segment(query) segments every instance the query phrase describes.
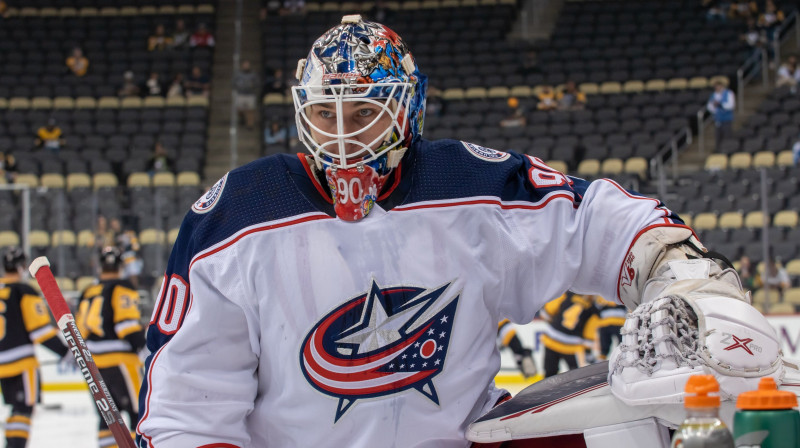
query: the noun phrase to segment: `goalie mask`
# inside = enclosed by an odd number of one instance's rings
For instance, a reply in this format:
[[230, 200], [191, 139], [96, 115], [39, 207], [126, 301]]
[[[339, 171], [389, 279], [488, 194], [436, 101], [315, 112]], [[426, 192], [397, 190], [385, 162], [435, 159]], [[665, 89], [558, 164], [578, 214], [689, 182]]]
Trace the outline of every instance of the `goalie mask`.
[[341, 24], [331, 29], [315, 42], [307, 58], [299, 61], [297, 75], [300, 85], [292, 89], [299, 138], [312, 154], [318, 168], [323, 169], [333, 197], [336, 214], [343, 220], [356, 221], [367, 215], [377, 199], [386, 178], [399, 163], [405, 151], [421, 134], [424, 115], [427, 78], [420, 73], [407, 46], [393, 31], [378, 23], [363, 21], [359, 15], [343, 17]]

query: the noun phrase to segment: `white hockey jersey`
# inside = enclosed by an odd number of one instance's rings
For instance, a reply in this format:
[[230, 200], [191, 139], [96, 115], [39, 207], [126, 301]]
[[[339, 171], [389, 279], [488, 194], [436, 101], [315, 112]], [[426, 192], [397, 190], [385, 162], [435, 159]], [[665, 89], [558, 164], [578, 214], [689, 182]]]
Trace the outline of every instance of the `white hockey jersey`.
[[410, 148], [372, 212], [360, 222], [345, 222], [335, 217], [326, 188], [312, 175], [304, 155], [270, 156], [230, 172], [194, 205], [182, 224], [149, 327], [147, 373], [141, 392], [137, 445], [157, 448], [228, 447], [466, 447], [465, 431], [468, 424], [492, 407], [503, 393], [492, 384], [501, 363], [495, 343], [497, 322], [507, 317], [516, 322], [529, 322], [541, 306], [569, 289], [616, 298], [623, 259], [638, 233], [651, 226], [684, 224], [658, 201], [627, 192], [611, 180], [586, 181], [561, 174], [534, 157], [500, 152], [455, 140], [420, 141]]

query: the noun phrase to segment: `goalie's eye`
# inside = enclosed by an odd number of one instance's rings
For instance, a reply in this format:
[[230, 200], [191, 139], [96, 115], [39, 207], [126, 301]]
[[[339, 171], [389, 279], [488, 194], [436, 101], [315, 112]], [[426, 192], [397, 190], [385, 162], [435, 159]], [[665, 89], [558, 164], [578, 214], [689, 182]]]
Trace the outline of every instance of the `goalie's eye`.
[[321, 109], [318, 113], [319, 117], [323, 119], [331, 119], [335, 117], [335, 115], [333, 111], [325, 109]]

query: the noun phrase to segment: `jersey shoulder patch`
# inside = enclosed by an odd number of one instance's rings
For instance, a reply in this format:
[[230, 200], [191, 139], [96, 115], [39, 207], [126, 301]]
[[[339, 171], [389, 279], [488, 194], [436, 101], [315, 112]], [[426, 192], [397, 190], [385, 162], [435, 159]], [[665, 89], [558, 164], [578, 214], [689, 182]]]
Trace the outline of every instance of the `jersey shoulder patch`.
[[213, 209], [216, 204], [218, 203], [227, 182], [228, 174], [227, 173], [219, 180], [202, 196], [192, 205], [192, 211], [198, 214], [203, 214], [208, 212]]
[[499, 151], [468, 142], [462, 141], [460, 142], [474, 157], [484, 160], [494, 162], [501, 162], [510, 158], [510, 154], [505, 152]]

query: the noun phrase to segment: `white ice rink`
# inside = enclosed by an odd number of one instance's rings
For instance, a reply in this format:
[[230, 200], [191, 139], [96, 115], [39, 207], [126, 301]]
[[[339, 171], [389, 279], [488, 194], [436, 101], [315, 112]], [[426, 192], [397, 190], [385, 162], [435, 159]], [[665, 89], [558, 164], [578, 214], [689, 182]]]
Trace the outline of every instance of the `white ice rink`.
[[[88, 390], [71, 392], [42, 392], [42, 404], [37, 406], [34, 412], [29, 443], [27, 448], [97, 448], [97, 430], [98, 418], [94, 409]], [[4, 423], [9, 414], [10, 407], [3, 405], [0, 414], [0, 421]], [[0, 444], [4, 447], [4, 438], [0, 438]]]

